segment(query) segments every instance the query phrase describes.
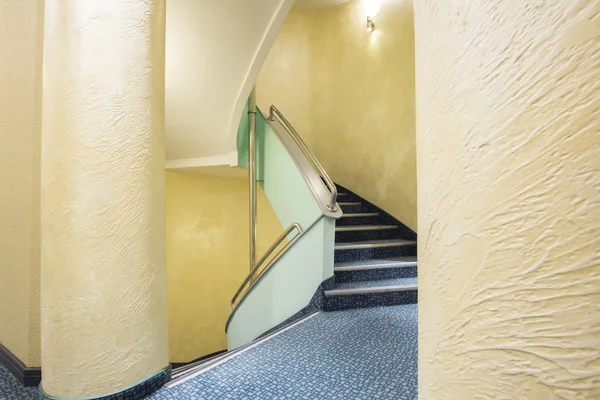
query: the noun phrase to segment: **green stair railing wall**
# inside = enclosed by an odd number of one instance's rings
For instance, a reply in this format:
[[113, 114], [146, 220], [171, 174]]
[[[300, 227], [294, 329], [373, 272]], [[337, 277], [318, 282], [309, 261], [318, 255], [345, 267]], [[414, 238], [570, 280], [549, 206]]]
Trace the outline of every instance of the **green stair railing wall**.
[[[250, 182], [251, 188], [256, 181], [261, 185], [270, 203], [283, 226], [288, 227], [256, 264], [251, 263], [251, 271], [232, 300], [233, 310], [226, 327], [229, 349], [234, 349], [255, 339], [263, 333], [276, 326], [307, 306], [321, 283], [333, 275], [333, 261], [335, 230], [335, 220], [343, 214], [337, 206], [335, 186], [320, 164], [285, 117], [275, 107], [271, 107], [269, 119], [256, 107], [255, 121], [255, 182]], [[246, 114], [254, 108], [254, 100], [251, 95], [242, 118], [238, 133], [238, 165], [249, 168], [249, 138], [253, 117], [247, 118]]]

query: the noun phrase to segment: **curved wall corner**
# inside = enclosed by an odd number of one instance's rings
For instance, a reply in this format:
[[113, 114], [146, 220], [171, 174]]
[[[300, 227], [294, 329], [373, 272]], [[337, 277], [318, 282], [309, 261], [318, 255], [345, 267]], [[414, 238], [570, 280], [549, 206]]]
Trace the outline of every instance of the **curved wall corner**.
[[285, 18], [293, 4], [293, 0], [256, 0], [249, 2], [226, 0], [216, 2], [208, 0], [167, 0], [166, 58], [166, 156], [168, 164], [187, 167], [234, 164], [237, 157], [236, 145], [237, 129], [244, 106], [269, 50]]

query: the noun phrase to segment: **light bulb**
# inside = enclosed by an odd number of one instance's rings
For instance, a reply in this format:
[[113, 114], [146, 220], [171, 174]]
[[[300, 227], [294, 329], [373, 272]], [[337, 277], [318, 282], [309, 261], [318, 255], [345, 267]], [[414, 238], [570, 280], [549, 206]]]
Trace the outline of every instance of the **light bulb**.
[[375, 25], [372, 20], [370, 16], [367, 16], [367, 28], [368, 32], [373, 32], [375, 28]]

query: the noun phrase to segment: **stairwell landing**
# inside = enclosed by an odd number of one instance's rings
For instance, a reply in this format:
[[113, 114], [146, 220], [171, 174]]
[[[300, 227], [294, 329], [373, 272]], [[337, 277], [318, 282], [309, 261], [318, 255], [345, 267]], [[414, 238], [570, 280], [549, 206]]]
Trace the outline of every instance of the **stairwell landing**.
[[148, 398], [154, 400], [191, 399], [215, 400], [228, 399], [265, 400], [272, 399], [341, 399], [417, 400], [418, 334], [416, 234], [385, 212], [343, 187], [338, 187], [338, 202], [345, 215], [337, 221], [334, 272], [334, 279], [324, 288], [322, 309], [273, 332], [240, 349], [229, 352], [206, 363], [193, 373], [169, 384]]

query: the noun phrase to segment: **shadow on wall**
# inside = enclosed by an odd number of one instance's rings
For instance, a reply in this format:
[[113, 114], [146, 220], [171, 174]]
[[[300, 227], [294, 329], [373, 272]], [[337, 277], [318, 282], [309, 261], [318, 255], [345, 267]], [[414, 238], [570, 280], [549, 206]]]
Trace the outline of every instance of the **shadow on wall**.
[[[231, 311], [231, 298], [249, 272], [248, 259], [248, 178], [238, 177], [210, 176], [176, 172], [166, 172], [167, 261], [169, 320], [169, 339], [171, 362], [185, 362], [227, 348], [227, 339], [224, 328]], [[263, 254], [271, 243], [279, 236], [283, 229], [260, 187], [257, 194], [258, 222], [258, 254]]]
[[[415, 132], [415, 82], [413, 1], [391, 0], [376, 2], [354, 0], [339, 6], [319, 10], [294, 8], [287, 17], [258, 78], [258, 104], [265, 111], [273, 103], [284, 113], [303, 137], [334, 180], [381, 207], [415, 231], [417, 226], [416, 157]], [[375, 30], [371, 33], [367, 29], [367, 15], [373, 15]]]

